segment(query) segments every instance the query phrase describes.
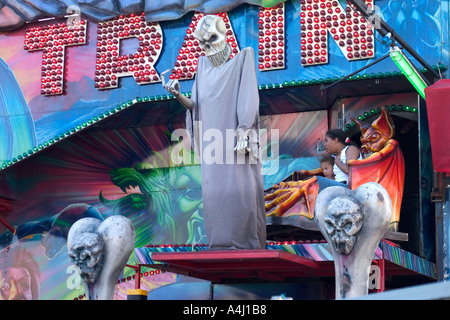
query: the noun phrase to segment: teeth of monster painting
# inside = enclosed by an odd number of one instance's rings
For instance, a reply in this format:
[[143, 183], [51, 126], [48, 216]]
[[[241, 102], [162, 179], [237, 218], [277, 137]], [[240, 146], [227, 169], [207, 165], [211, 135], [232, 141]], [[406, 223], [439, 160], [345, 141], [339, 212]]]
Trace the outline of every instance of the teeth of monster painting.
[[122, 189], [122, 190], [124, 193], [131, 194], [142, 194], [141, 190], [140, 190], [139, 186], [135, 185], [130, 185], [128, 186]]

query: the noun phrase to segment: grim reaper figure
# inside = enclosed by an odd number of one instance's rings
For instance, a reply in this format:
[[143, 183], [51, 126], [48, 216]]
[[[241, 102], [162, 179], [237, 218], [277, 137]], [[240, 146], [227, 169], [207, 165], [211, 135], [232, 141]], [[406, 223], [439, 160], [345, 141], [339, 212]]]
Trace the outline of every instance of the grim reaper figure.
[[181, 94], [178, 81], [173, 79], [163, 84], [164, 88], [171, 93], [187, 108], [186, 121], [186, 128], [190, 134], [193, 147], [201, 159], [202, 181], [202, 191], [205, 227], [210, 249], [265, 249], [266, 235], [265, 212], [261, 164], [259, 159], [258, 140], [259, 99], [253, 48], [245, 48], [230, 60], [231, 49], [226, 40], [226, 28], [223, 20], [215, 15], [206, 15], [199, 21], [194, 34], [206, 54], [198, 59], [197, 71], [190, 98]]

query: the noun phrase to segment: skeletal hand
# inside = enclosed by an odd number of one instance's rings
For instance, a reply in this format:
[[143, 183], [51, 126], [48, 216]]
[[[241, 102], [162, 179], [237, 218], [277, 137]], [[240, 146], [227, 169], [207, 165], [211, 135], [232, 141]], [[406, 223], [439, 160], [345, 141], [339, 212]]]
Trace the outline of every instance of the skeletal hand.
[[167, 69], [167, 70], [161, 73], [162, 86], [170, 93], [174, 95], [174, 96], [178, 96], [180, 93], [180, 85], [178, 80], [176, 79], [171, 79], [166, 83], [164, 76], [164, 74], [170, 71], [170, 69]]
[[236, 145], [234, 149], [238, 154], [245, 154], [245, 153], [250, 151], [249, 143], [249, 139], [248, 134], [249, 130], [243, 131], [245, 130], [239, 129], [237, 131], [237, 136], [238, 140]]
[[271, 216], [282, 216], [299, 202], [304, 204], [304, 208], [300, 208], [305, 212], [297, 212], [297, 214], [305, 215], [309, 218], [314, 217], [314, 209], [313, 204], [315, 200], [315, 188], [318, 188], [317, 177], [313, 177], [307, 180], [282, 182], [275, 185], [266, 192], [265, 193], [265, 205], [266, 215]]

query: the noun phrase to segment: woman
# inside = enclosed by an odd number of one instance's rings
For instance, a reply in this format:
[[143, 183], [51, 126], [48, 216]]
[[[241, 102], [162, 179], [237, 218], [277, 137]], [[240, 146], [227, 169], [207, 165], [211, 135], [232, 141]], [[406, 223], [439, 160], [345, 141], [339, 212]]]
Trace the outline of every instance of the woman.
[[335, 175], [335, 181], [337, 181], [346, 184], [348, 183], [349, 165], [347, 164], [349, 160], [360, 159], [362, 158], [359, 150], [354, 144], [349, 144], [349, 140], [341, 129], [334, 129], [327, 131], [325, 137], [325, 142], [324, 146], [327, 153], [335, 156], [335, 163], [334, 161], [333, 171]]

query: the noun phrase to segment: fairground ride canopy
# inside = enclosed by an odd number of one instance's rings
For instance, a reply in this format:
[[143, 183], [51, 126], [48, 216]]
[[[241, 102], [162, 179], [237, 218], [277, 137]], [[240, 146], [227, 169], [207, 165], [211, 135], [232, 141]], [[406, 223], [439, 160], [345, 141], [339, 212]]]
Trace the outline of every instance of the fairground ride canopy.
[[[245, 47], [254, 48], [261, 102], [261, 114], [300, 112], [330, 109], [339, 98], [398, 93], [415, 91], [388, 55], [395, 37], [377, 32], [378, 19], [368, 19], [351, 5], [338, 0], [249, 0], [245, 1], [25, 1], [6, 2], [0, 10], [0, 50], [1, 92], [0, 99], [1, 135], [11, 139], [1, 148], [0, 165], [4, 168], [55, 142], [94, 124], [101, 128], [104, 119], [120, 111], [122, 121], [113, 121], [116, 128], [127, 126], [144, 126], [183, 121], [184, 111], [180, 104], [162, 88], [160, 74], [167, 69], [180, 80], [181, 90], [188, 95], [194, 79], [196, 60], [202, 53], [192, 34], [197, 21], [205, 14], [219, 14], [227, 24], [227, 40], [233, 48], [235, 54]], [[384, 21], [425, 61], [436, 70], [433, 74], [405, 52], [430, 83], [435, 79], [436, 71], [445, 73], [448, 59], [448, 46], [444, 38], [448, 24], [448, 1], [405, 1], [367, 0], [366, 4]]]

